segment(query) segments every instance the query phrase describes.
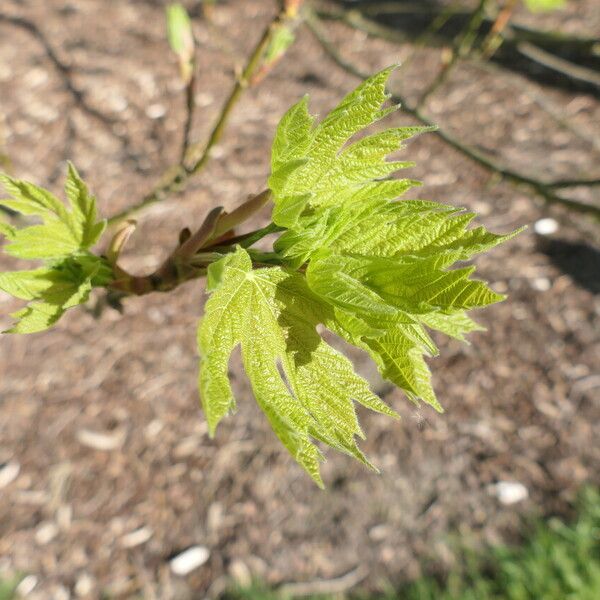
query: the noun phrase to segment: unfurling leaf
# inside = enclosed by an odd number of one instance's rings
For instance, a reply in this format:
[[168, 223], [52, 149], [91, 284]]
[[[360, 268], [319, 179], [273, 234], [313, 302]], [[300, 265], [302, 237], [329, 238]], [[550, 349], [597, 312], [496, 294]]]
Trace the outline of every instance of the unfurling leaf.
[[43, 223], [19, 229], [5, 227], [0, 230], [10, 242], [4, 249], [6, 253], [19, 258], [48, 260], [64, 258], [75, 252], [87, 250], [98, 241], [106, 226], [106, 222], [102, 220], [98, 221], [95, 200], [89, 193], [86, 186], [79, 176], [73, 165], [69, 163], [66, 186], [66, 193], [69, 203], [68, 208], [51, 193], [29, 182], [12, 178], [6, 175], [0, 175], [0, 182], [12, 197], [0, 200], [0, 204], [21, 214], [40, 218]]
[[295, 36], [292, 30], [286, 25], [279, 25], [272, 37], [263, 57], [263, 64], [269, 65], [279, 60], [295, 40]]
[[55, 324], [67, 309], [86, 301], [93, 286], [106, 284], [111, 278], [111, 271], [105, 260], [90, 253], [89, 249], [97, 242], [105, 229], [106, 222], [98, 219], [95, 200], [73, 165], [69, 163], [66, 184], [67, 206], [46, 190], [28, 182], [0, 175], [0, 181], [12, 198], [1, 199], [0, 204], [27, 216], [37, 217], [42, 223], [19, 228], [0, 223], [0, 232], [9, 242], [4, 249], [6, 253], [22, 259], [42, 260], [46, 266], [34, 270], [0, 273], [0, 289], [20, 299], [29, 301], [27, 307], [11, 315], [19, 321], [7, 332], [12, 333], [33, 333], [44, 330]]
[[180, 64], [181, 76], [184, 82], [188, 84], [193, 75], [195, 51], [195, 44], [191, 20], [184, 6], [178, 3], [168, 4], [166, 9], [168, 41], [173, 51], [178, 57]]

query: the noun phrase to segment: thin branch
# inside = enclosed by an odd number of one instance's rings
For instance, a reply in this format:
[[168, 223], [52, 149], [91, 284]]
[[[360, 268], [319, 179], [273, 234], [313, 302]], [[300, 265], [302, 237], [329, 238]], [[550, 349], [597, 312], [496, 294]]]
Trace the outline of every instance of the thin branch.
[[[263, 228], [238, 236], [228, 239], [226, 244], [229, 246], [238, 244], [244, 248], [248, 248], [268, 235], [284, 231], [283, 227], [278, 226], [271, 222], [271, 223]], [[208, 246], [204, 249], [205, 251], [212, 250], [216, 250], [222, 247], [221, 243]]]
[[252, 196], [235, 209], [229, 213], [225, 213], [221, 215], [211, 239], [217, 239], [233, 230], [256, 213], [270, 201], [272, 200], [272, 194], [270, 190], [266, 189], [256, 195]]
[[[119, 302], [126, 296], [134, 295], [140, 296], [156, 292], [168, 292], [191, 280], [197, 279], [206, 275], [208, 266], [227, 253], [231, 253], [238, 244], [247, 249], [262, 238], [272, 233], [280, 232], [284, 229], [272, 223], [265, 227], [234, 238], [228, 239], [226, 244], [222, 243], [204, 247], [206, 242], [214, 233], [217, 222], [222, 209], [218, 206], [210, 213], [198, 232], [174, 250], [158, 269], [152, 274], [140, 276], [130, 274], [116, 264], [112, 264], [115, 279], [109, 286], [109, 294], [117, 293]], [[281, 264], [281, 259], [273, 260], [277, 255], [258, 251], [254, 255], [263, 261], [269, 256], [269, 263]], [[253, 258], [253, 264], [257, 263]]]
[[383, 25], [371, 19], [365, 18], [361, 12], [356, 9], [344, 10], [327, 8], [329, 9], [319, 8], [315, 14], [320, 19], [339, 21], [371, 36], [377, 37], [384, 40], [398, 43], [402, 43], [406, 41], [405, 37], [397, 31]]
[[217, 206], [210, 211], [199, 229], [177, 248], [172, 255], [174, 259], [188, 260], [193, 256], [214, 236], [219, 219], [223, 212], [223, 207]]
[[487, 2], [487, 0], [479, 0], [479, 4], [474, 10], [463, 31], [460, 35], [455, 38], [451, 51], [450, 59], [446, 61], [436, 77], [423, 93], [417, 102], [417, 108], [420, 109], [426, 105], [428, 99], [435, 94], [438, 89], [447, 81], [452, 71], [458, 63], [460, 59], [468, 55], [471, 51], [474, 42], [483, 20]]
[[[185, 89], [186, 101], [186, 116], [184, 126], [182, 146], [180, 157], [180, 164], [184, 166], [189, 149], [191, 140], [190, 137], [193, 120], [195, 109], [195, 83], [196, 79], [195, 72], [193, 72], [190, 77]], [[195, 61], [192, 62], [195, 66]]]
[[[505, 45], [509, 45], [512, 51], [575, 80], [598, 87], [598, 75], [592, 70], [565, 60], [557, 56], [561, 51], [569, 50], [592, 59], [596, 55], [597, 39], [573, 36], [565, 33], [533, 29], [527, 26], [515, 22], [509, 18], [506, 22], [501, 18], [503, 29], [500, 34]], [[357, 9], [320, 8], [316, 11], [318, 17], [324, 20], [340, 21], [370, 35], [395, 43], [404, 43], [415, 38], [416, 29], [403, 33], [388, 24], [390, 16], [406, 14], [410, 15], [429, 14], [432, 19], [442, 16], [449, 8], [433, 5], [425, 5], [421, 7], [404, 3], [378, 3], [374, 2]], [[450, 18], [467, 19], [473, 13], [462, 7], [451, 12]], [[433, 42], [438, 45], [447, 45], [446, 35], [434, 38]], [[492, 29], [497, 21], [484, 16], [484, 20]], [[385, 24], [375, 21], [379, 17], [386, 17]], [[511, 13], [507, 11], [506, 16], [510, 17]]]
[[418, 55], [419, 50], [427, 45], [432, 37], [445, 25], [452, 16], [456, 10], [456, 5], [450, 4], [437, 16], [431, 20], [428, 26], [418, 38], [414, 42], [412, 51], [402, 62], [399, 69], [405, 69], [408, 64]]
[[[200, 152], [199, 156], [188, 166], [178, 165], [169, 169], [154, 189], [144, 196], [140, 202], [112, 216], [108, 221], [111, 226], [140, 212], [151, 205], [161, 201], [173, 193], [182, 190], [187, 184], [191, 177], [198, 174], [205, 166], [210, 158], [212, 150], [222, 137], [233, 109], [239, 100], [244, 90], [248, 88], [253, 76], [260, 67], [266, 50], [280, 27], [288, 25], [293, 25], [296, 19], [296, 14], [286, 3], [279, 12], [265, 28], [258, 42], [251, 53], [241, 74], [237, 79], [223, 106], [215, 124], [205, 144], [192, 146], [187, 153], [192, 159], [196, 152]], [[301, 2], [296, 2], [296, 10]]]
[[591, 69], [573, 63], [557, 56], [527, 41], [523, 41], [516, 44], [517, 51], [523, 55], [545, 67], [575, 80], [600, 88], [600, 75]]
[[493, 23], [489, 32], [482, 44], [484, 58], [489, 59], [500, 47], [504, 40], [502, 34], [506, 28], [507, 28], [517, 6], [519, 0], [506, 0], [506, 1], [503, 7], [499, 12]]
[[[575, 211], [593, 216], [600, 219], [600, 207], [565, 198], [556, 194], [551, 190], [553, 183], [545, 183], [517, 172], [496, 162], [489, 157], [464, 143], [445, 130], [438, 127], [433, 133], [453, 148], [488, 170], [516, 184], [525, 185], [542, 198], [549, 204], [559, 204]], [[360, 79], [365, 79], [369, 76], [344, 59], [335, 47], [326, 37], [315, 14], [307, 13], [305, 20], [310, 30], [326, 52], [335, 63], [347, 72]], [[404, 98], [396, 93], [392, 93], [393, 102], [400, 104], [403, 112], [412, 116], [425, 125], [430, 126], [436, 125], [418, 109], [407, 104]]]
[[559, 189], [569, 187], [585, 186], [590, 187], [596, 186], [600, 185], [600, 178], [593, 178], [589, 179], [566, 179], [556, 180], [545, 185], [549, 188], [554, 189]]
[[485, 71], [502, 78], [515, 87], [537, 105], [562, 128], [568, 131], [583, 142], [591, 146], [594, 151], [600, 152], [600, 140], [592, 134], [571, 122], [569, 119], [561, 114], [562, 109], [555, 104], [553, 100], [541, 92], [525, 77], [516, 73], [511, 73], [492, 62], [477, 59], [468, 62], [477, 68]]

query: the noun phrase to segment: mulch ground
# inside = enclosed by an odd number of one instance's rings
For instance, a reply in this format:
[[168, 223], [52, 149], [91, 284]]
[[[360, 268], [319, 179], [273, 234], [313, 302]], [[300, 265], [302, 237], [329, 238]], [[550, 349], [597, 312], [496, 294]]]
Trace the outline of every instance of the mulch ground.
[[[240, 409], [210, 441], [197, 398], [195, 328], [204, 300], [202, 283], [192, 282], [170, 294], [127, 300], [124, 315], [106, 310], [98, 320], [84, 310], [74, 311], [49, 333], [27, 337], [2, 337], [0, 350], [0, 572], [20, 571], [36, 577], [30, 599], [97, 597], [192, 598], [218, 595], [229, 576], [245, 582], [253, 575], [274, 584], [337, 578], [349, 572], [367, 588], [418, 576], [423, 558], [435, 556], [442, 566], [450, 564], [453, 535], [479, 543], [515, 537], [524, 515], [564, 512], [582, 484], [598, 480], [600, 423], [599, 251], [597, 226], [585, 218], [546, 206], [522, 190], [497, 180], [430, 134], [412, 142], [404, 155], [419, 164], [410, 174], [425, 181], [424, 196], [473, 208], [487, 227], [501, 233], [551, 215], [560, 225], [550, 240], [537, 238], [533, 229], [477, 261], [482, 276], [510, 299], [478, 315], [488, 331], [472, 335], [470, 347], [440, 338], [441, 356], [430, 363], [445, 415], [418, 408], [377, 380], [365, 356], [353, 352], [359, 367], [404, 418], [399, 422], [365, 412], [361, 417], [368, 438], [362, 447], [383, 472], [377, 477], [346, 457], [329, 453], [323, 470], [327, 491], [319, 491], [282, 448], [254, 402], [237, 361], [231, 367]], [[4, 0], [0, 9], [0, 152], [9, 156], [12, 173], [59, 191], [66, 158], [73, 159], [97, 196], [106, 216], [138, 199], [177, 158], [184, 111], [176, 64], [165, 43], [162, 1]], [[597, 176], [600, 103], [592, 95], [530, 84], [518, 74], [501, 74], [465, 64], [429, 103], [428, 113], [445, 128], [510, 165], [540, 177]], [[264, 187], [274, 126], [286, 108], [308, 91], [313, 112], [324, 113], [357, 83], [329, 60], [307, 30], [302, 30], [295, 46], [267, 80], [245, 94], [208, 169], [180, 196], [157, 206], [142, 218], [125, 257], [129, 268], [146, 273], [159, 263], [182, 226], [199, 224], [206, 210], [217, 203], [231, 206]], [[236, 0], [217, 6], [211, 22], [194, 21], [200, 48], [195, 138], [202, 139], [218, 112], [235, 70], [269, 18], [274, 2]], [[327, 31], [348, 58], [369, 72], [405, 58], [412, 51], [332, 24]], [[439, 50], [424, 51], [392, 80], [410, 99], [423, 89], [439, 67]], [[544, 17], [545, 22], [593, 36], [600, 31], [594, 0], [586, 0], [563, 16]], [[207, 547], [209, 560], [186, 578], [173, 575], [169, 560], [193, 544]], [[523, 484], [528, 497], [514, 504], [502, 504], [493, 485], [501, 481]], [[17, 303], [0, 295], [0, 324], [4, 330]], [[573, 125], [577, 131], [563, 127], [540, 104], [539, 97]], [[577, 189], [572, 195], [589, 202], [599, 202], [590, 189]], [[410, 124], [401, 111], [389, 119], [389, 124]]]

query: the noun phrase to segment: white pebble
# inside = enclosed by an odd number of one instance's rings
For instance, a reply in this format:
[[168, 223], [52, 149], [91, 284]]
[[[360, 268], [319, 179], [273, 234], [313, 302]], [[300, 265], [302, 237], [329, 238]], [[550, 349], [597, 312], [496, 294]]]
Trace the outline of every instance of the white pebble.
[[46, 522], [41, 524], [37, 529], [35, 535], [36, 542], [40, 545], [45, 545], [51, 542], [55, 538], [59, 531], [59, 530], [56, 524], [52, 522]]
[[507, 505], [511, 505], [527, 499], [529, 495], [528, 490], [521, 482], [501, 481], [491, 486], [490, 485], [489, 490], [492, 495], [496, 496], [501, 503]]
[[153, 438], [157, 436], [161, 432], [164, 427], [164, 423], [156, 418], [150, 422], [147, 426], [145, 432], [148, 437]]
[[77, 596], [82, 597], [89, 597], [92, 592], [95, 585], [95, 581], [93, 577], [86, 573], [83, 573], [77, 580], [74, 587], [74, 590]]
[[120, 447], [124, 440], [123, 432], [118, 432], [111, 434], [96, 432], [86, 429], [82, 429], [77, 432], [77, 440], [83, 445], [98, 450], [107, 451], [114, 450]]
[[38, 582], [38, 578], [34, 575], [29, 575], [24, 578], [19, 584], [15, 590], [18, 595], [24, 597], [29, 595], [33, 591], [36, 586]]
[[18, 477], [20, 470], [20, 466], [18, 462], [14, 461], [10, 461], [0, 468], [0, 489], [4, 488], [14, 481]]
[[210, 555], [208, 548], [201, 546], [192, 546], [180, 554], [173, 558], [170, 562], [170, 567], [174, 575], [185, 576], [206, 563]]
[[121, 545], [125, 548], [132, 548], [143, 544], [150, 540], [153, 535], [153, 531], [148, 527], [142, 527], [138, 529], [125, 535], [121, 539]]
[[203, 92], [196, 95], [195, 98], [196, 105], [200, 107], [206, 107], [210, 105], [214, 102], [214, 96], [208, 93]]
[[231, 577], [236, 583], [239, 587], [249, 587], [252, 582], [252, 575], [247, 565], [242, 561], [236, 558], [231, 564], [229, 568], [229, 573]]
[[154, 119], [159, 119], [165, 116], [167, 110], [165, 106], [161, 104], [157, 103], [158, 104], [152, 104], [146, 108], [146, 114], [149, 118]]
[[543, 292], [544, 291], [548, 291], [552, 285], [551, 281], [547, 278], [543, 277], [538, 277], [531, 280], [531, 285], [535, 290]]
[[551, 218], [544, 218], [537, 221], [534, 225], [534, 230], [537, 234], [542, 235], [550, 235], [555, 233], [558, 229], [558, 223], [555, 219]]
[[51, 596], [53, 600], [71, 600], [71, 594], [68, 588], [62, 585], [60, 585], [53, 589]]
[[129, 106], [128, 102], [126, 98], [120, 95], [113, 95], [109, 96], [106, 102], [108, 108], [115, 112], [122, 112], [126, 110]]
[[374, 526], [369, 529], [368, 534], [370, 538], [374, 541], [379, 542], [384, 540], [388, 537], [390, 533], [390, 527], [386, 524], [380, 524]]

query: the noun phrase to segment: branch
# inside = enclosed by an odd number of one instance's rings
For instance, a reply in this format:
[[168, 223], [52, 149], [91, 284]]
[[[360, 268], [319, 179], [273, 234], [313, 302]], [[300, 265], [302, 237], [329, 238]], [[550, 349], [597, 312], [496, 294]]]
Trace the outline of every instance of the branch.
[[575, 80], [600, 88], [600, 75], [593, 70], [566, 60], [527, 41], [523, 41], [516, 44], [517, 51], [523, 55], [545, 67]]
[[451, 72], [458, 63], [460, 59], [470, 53], [474, 42], [483, 20], [487, 2], [487, 0], [479, 0], [479, 4], [474, 10], [471, 16], [460, 35], [455, 38], [449, 59], [445, 61], [441, 69], [434, 80], [422, 94], [418, 101], [416, 106], [419, 109], [425, 106], [428, 100], [447, 80]]
[[184, 127], [182, 146], [180, 157], [180, 164], [184, 165], [189, 150], [191, 129], [195, 110], [195, 84], [196, 78], [195, 73], [192, 73], [189, 81], [186, 86], [186, 115]]
[[[592, 60], [596, 54], [597, 39], [572, 36], [564, 33], [532, 29], [511, 20], [512, 10], [505, 10], [494, 20], [483, 15], [483, 22], [489, 26], [492, 40], [489, 35], [483, 45], [488, 45], [488, 55], [493, 55], [503, 43], [511, 53], [512, 59], [521, 56], [562, 74], [577, 82], [598, 88], [600, 79], [594, 71], [579, 64], [575, 64], [558, 56], [562, 51], [574, 52], [579, 56]], [[357, 9], [345, 9], [319, 8], [316, 15], [321, 19], [340, 21], [367, 34], [395, 43], [404, 43], [415, 38], [418, 32], [416, 28], [408, 28], [402, 32], [390, 25], [390, 18], [395, 16], [429, 14], [433, 20], [444, 16], [448, 8], [434, 5], [416, 6], [405, 3], [381, 3], [374, 2]], [[468, 20], [473, 13], [464, 8], [451, 11], [451, 17], [457, 21]], [[438, 45], [447, 45], [447, 35], [442, 35], [433, 40]], [[384, 19], [381, 24], [375, 19]], [[514, 0], [508, 0], [509, 5]]]
[[515, 73], [511, 73], [490, 61], [478, 60], [474, 60], [469, 63], [477, 68], [485, 71], [502, 78], [517, 88], [537, 105], [562, 128], [566, 130], [586, 144], [590, 145], [594, 151], [600, 152], [600, 140], [592, 134], [571, 122], [568, 118], [563, 115], [561, 107], [557, 106], [554, 101], [537, 89], [527, 78]]
[[265, 190], [259, 194], [251, 197], [231, 213], [225, 213], [222, 207], [216, 207], [209, 212], [199, 229], [193, 235], [187, 228], [180, 234], [179, 243], [158, 269], [151, 274], [143, 276], [132, 275], [117, 264], [121, 252], [135, 228], [135, 221], [129, 221], [120, 225], [113, 238], [105, 255], [113, 270], [115, 280], [111, 283], [109, 293], [116, 292], [123, 297], [129, 295], [144, 295], [154, 292], [167, 292], [190, 280], [204, 276], [209, 265], [223, 255], [231, 251], [237, 243], [246, 249], [267, 235], [283, 230], [272, 223], [265, 227], [240, 236], [224, 238], [224, 234], [232, 231], [234, 227], [242, 223], [263, 207], [272, 197], [270, 190]]
[[505, 4], [498, 14], [488, 34], [482, 44], [484, 58], [488, 59], [499, 49], [504, 39], [502, 34], [507, 27], [513, 15], [518, 3], [518, 0], [507, 0]]
[[[595, 206], [559, 196], [552, 191], [553, 182], [545, 183], [517, 172], [496, 162], [489, 157], [464, 143], [446, 131], [438, 127], [433, 133], [450, 146], [491, 172], [499, 175], [513, 183], [525, 185], [549, 204], [559, 204], [581, 213], [600, 219], [600, 207]], [[332, 60], [340, 67], [352, 75], [362, 80], [367, 78], [368, 74], [363, 72], [344, 59], [338, 51], [323, 33], [318, 19], [314, 13], [308, 11], [305, 20], [307, 25], [317, 40]], [[392, 101], [401, 105], [401, 110], [415, 118], [423, 124], [429, 126], [436, 126], [433, 122], [417, 108], [412, 107], [398, 93], [392, 93]]]
[[186, 154], [192, 157], [200, 150], [200, 154], [189, 166], [177, 165], [168, 169], [155, 188], [142, 198], [140, 202], [112, 216], [108, 221], [110, 225], [114, 225], [142, 211], [151, 205], [163, 200], [172, 193], [182, 190], [187, 184], [190, 178], [200, 172], [206, 165], [214, 147], [221, 139], [233, 109], [239, 100], [244, 90], [251, 85], [252, 79], [261, 66], [264, 54], [273, 38], [282, 27], [294, 25], [297, 17], [297, 10], [302, 2], [297, 0], [293, 2], [285, 2], [279, 12], [265, 28], [258, 42], [251, 53], [241, 74], [237, 79], [224, 104], [206, 143], [201, 146], [197, 145], [190, 148]]
[[556, 180], [552, 182], [546, 184], [548, 188], [555, 189], [559, 189], [569, 187], [586, 186], [591, 187], [600, 185], [600, 178], [592, 178], [590, 179], [566, 179]]

